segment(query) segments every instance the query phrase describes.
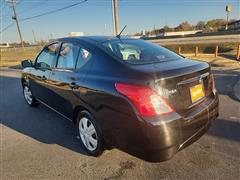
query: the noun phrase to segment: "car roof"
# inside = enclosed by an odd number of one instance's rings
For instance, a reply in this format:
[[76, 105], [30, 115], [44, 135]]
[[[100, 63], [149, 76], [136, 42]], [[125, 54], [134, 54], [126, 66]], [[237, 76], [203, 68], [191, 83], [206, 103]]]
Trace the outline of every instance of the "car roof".
[[[79, 40], [88, 41], [86, 42], [97, 44], [109, 41], [119, 40], [120, 39], [114, 36], [79, 36], [75, 37], [67, 37], [58, 39], [61, 41], [62, 40], [70, 40], [68, 41], [75, 40]], [[123, 36], [120, 38], [123, 40], [130, 39], [132, 39], [124, 36]]]

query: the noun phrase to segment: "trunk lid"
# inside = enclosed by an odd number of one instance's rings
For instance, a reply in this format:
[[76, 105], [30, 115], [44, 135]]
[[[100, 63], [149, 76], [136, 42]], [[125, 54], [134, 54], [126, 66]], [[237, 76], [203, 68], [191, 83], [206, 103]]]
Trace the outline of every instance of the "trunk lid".
[[[183, 116], [185, 116], [195, 108], [205, 101], [206, 99], [212, 95], [212, 79], [211, 74], [210, 67], [207, 63], [203, 62], [186, 59], [179, 60], [160, 63], [153, 65], [154, 71], [155, 83], [155, 87], [159, 93], [163, 96], [176, 111], [178, 113]], [[192, 89], [201, 85], [204, 96], [198, 99], [193, 102], [192, 97]]]

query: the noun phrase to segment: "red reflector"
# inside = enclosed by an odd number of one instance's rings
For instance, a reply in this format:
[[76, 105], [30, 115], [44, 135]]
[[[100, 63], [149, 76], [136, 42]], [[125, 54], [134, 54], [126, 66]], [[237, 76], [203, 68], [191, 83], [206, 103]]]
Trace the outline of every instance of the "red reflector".
[[117, 91], [122, 94], [126, 96], [133, 104], [141, 116], [153, 116], [167, 114], [173, 112], [173, 110], [161, 96], [157, 93], [151, 89], [147, 87], [136, 85], [120, 83], [116, 83], [115, 86]]

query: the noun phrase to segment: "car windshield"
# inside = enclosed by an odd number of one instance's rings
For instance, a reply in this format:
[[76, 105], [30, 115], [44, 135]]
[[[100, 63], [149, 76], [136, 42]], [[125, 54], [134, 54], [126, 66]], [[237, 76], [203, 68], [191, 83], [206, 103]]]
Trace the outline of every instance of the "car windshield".
[[115, 40], [109, 41], [102, 43], [103, 46], [106, 51], [111, 53], [118, 57], [122, 60], [132, 64], [142, 64], [159, 62], [175, 60], [176, 60], [182, 57], [178, 55], [173, 52], [170, 51], [165, 48], [159, 46], [152, 43], [147, 42], [143, 40], [125, 39], [118, 39], [120, 40]]

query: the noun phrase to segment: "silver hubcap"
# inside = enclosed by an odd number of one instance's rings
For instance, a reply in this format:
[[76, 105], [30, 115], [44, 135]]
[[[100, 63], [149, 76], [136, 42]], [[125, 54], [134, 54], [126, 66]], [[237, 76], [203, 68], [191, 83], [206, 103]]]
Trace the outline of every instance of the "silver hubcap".
[[32, 94], [30, 90], [26, 85], [24, 88], [24, 96], [28, 104], [31, 104], [32, 102]]
[[85, 147], [90, 151], [94, 151], [97, 147], [98, 143], [96, 130], [92, 123], [88, 118], [84, 117], [80, 119], [79, 126], [79, 131], [80, 137]]

